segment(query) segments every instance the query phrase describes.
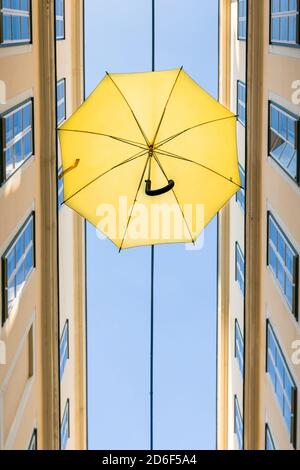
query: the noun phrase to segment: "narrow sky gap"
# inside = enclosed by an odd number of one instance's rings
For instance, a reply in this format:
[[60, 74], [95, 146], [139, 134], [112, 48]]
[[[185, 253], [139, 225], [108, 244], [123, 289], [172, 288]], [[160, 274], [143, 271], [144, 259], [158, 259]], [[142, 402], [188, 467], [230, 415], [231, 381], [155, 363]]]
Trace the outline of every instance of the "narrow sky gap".
[[[149, 445], [149, 346], [150, 294], [150, 247], [140, 248], [119, 252], [111, 242], [98, 239], [94, 227], [88, 226], [87, 242], [88, 310], [88, 383], [89, 449], [147, 449]], [[204, 248], [200, 251], [186, 251], [184, 245], [172, 246], [156, 247], [155, 284], [154, 395], [154, 449], [215, 449], [215, 421], [216, 305], [216, 220], [205, 230]], [[112, 72], [151, 71], [151, 0], [131, 0], [127, 2], [120, 0], [86, 0], [86, 92], [87, 96], [102, 78], [106, 69]], [[216, 97], [218, 76], [217, 31], [218, 25], [217, 0], [188, 0], [175, 2], [171, 0], [156, 0], [156, 70], [177, 68], [183, 63], [184, 68], [203, 88]]]

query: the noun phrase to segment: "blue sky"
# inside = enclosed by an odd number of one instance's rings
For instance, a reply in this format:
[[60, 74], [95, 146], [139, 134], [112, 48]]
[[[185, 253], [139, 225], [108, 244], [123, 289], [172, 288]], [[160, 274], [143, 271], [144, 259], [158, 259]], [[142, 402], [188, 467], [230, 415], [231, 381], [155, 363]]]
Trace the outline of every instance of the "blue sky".
[[[215, 449], [216, 393], [216, 300], [217, 224], [216, 219], [206, 228], [204, 248], [200, 251], [186, 251], [184, 245], [156, 246], [155, 283], [154, 396], [154, 449]], [[89, 449], [149, 449], [149, 354], [150, 300], [150, 247], [139, 248], [119, 253], [111, 242], [98, 239], [94, 228], [88, 224], [87, 240], [88, 308], [88, 387]], [[151, 71], [151, 0], [86, 0], [86, 95], [92, 91], [107, 70], [112, 72]], [[212, 95], [217, 96], [218, 66], [218, 0], [156, 0], [156, 69], [166, 69], [181, 66]]]

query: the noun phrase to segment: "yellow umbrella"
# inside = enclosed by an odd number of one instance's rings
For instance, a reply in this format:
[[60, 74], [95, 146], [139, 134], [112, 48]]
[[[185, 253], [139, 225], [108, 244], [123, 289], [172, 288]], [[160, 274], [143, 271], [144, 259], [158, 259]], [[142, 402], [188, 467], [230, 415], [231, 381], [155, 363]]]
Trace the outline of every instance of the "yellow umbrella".
[[102, 231], [119, 249], [137, 246], [163, 243], [194, 242], [204, 227], [222, 207], [241, 187], [238, 165], [236, 138], [236, 116], [208, 94], [182, 69], [143, 73], [107, 74], [89, 97], [81, 106], [59, 129], [62, 157], [64, 185], [64, 202]]

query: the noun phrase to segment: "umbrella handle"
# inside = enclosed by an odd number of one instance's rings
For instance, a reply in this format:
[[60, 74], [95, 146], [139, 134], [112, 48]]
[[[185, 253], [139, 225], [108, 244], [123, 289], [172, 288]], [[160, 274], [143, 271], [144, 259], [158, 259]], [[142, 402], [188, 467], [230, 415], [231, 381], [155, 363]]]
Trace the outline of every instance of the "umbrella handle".
[[149, 180], [144, 181], [146, 182], [146, 190], [145, 188], [146, 195], [151, 196], [156, 196], [164, 194], [170, 191], [174, 188], [175, 184], [176, 183], [172, 180], [169, 180], [167, 185], [164, 187], [153, 190], [151, 188], [151, 180], [147, 179]]

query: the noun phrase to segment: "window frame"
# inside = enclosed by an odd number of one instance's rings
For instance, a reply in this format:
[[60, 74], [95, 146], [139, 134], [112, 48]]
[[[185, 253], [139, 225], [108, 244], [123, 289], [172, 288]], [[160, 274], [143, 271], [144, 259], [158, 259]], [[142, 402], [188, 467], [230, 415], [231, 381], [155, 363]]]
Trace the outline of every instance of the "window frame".
[[[34, 108], [34, 98], [30, 97], [14, 106], [1, 113], [0, 114], [0, 188], [8, 182], [23, 166], [27, 162], [34, 157], [35, 153], [35, 131]], [[4, 141], [6, 141], [6, 137], [4, 134], [5, 130], [5, 126], [3, 124], [4, 120], [7, 116], [16, 112], [20, 108], [22, 108], [31, 102], [31, 122], [32, 144], [32, 152], [30, 156], [23, 160], [21, 164], [6, 178], [6, 171], [4, 159]]]
[[[244, 337], [243, 337], [239, 323], [237, 319], [235, 319], [235, 336], [234, 351], [234, 355], [237, 361], [239, 369], [243, 377], [244, 373]], [[237, 353], [237, 332], [238, 332], [241, 338], [243, 346], [242, 357], [242, 365], [240, 364]]]
[[32, 45], [33, 41], [32, 35], [33, 37], [32, 12], [32, 0], [29, 0], [29, 13], [28, 11], [29, 21], [30, 36], [29, 40], [24, 41], [24, 40], [17, 41], [9, 43], [4, 43], [2, 42], [3, 38], [2, 15], [3, 15], [2, 10], [2, 4], [3, 0], [0, 0], [0, 48], [15, 47], [26, 45]]
[[[63, 416], [60, 425], [60, 444], [61, 450], [65, 450], [67, 446], [68, 441], [70, 437], [70, 400], [69, 397], [66, 401], [66, 405], [65, 406]], [[62, 445], [62, 428], [66, 415], [68, 418], [68, 429], [67, 438], [64, 448]]]
[[[60, 346], [59, 350], [60, 354], [60, 381], [62, 380], [67, 362], [70, 357], [70, 353], [69, 340], [70, 336], [69, 335], [69, 319], [67, 319], [64, 326], [63, 330], [60, 337]], [[66, 361], [64, 365], [63, 370], [61, 370], [61, 345], [63, 341], [65, 332], [67, 335], [67, 343], [66, 350], [67, 354]]]
[[[247, 127], [247, 84], [241, 80], [237, 80], [236, 95], [236, 109], [237, 119], [240, 124], [245, 128]], [[245, 122], [244, 122], [240, 119], [239, 110], [239, 103], [240, 101], [244, 106], [245, 104]], [[243, 86], [245, 89], [245, 103], [244, 103], [239, 100], [239, 84]]]
[[[67, 93], [66, 82], [66, 78], [62, 78], [62, 79], [57, 80], [56, 85], [56, 124], [57, 128], [59, 128], [66, 119], [67, 117]], [[57, 116], [58, 108], [59, 104], [58, 99], [58, 95], [57, 91], [58, 87], [61, 83], [64, 83], [64, 118], [60, 121], [58, 121]]]
[[[247, 41], [248, 23], [248, 18], [247, 20], [248, 14], [248, 0], [245, 0], [246, 4], [246, 16], [244, 17], [240, 17], [240, 0], [238, 0], [238, 5], [237, 24], [237, 37], [238, 41], [242, 41], [246, 42]], [[240, 20], [241, 18], [245, 18], [246, 33], [245, 37], [240, 36]]]
[[282, 42], [274, 41], [272, 39], [272, 0], [269, 0], [269, 45], [271, 46], [273, 45], [283, 47], [289, 47], [299, 49], [300, 47], [300, 0], [297, 0], [298, 18], [298, 23], [296, 20], [296, 28], [298, 29], [297, 36], [297, 43]]
[[[297, 185], [300, 186], [300, 116], [290, 111], [272, 100], [268, 100], [268, 157], [272, 159], [277, 165], [289, 178], [292, 181]], [[296, 121], [295, 138], [296, 143], [297, 147], [296, 149], [297, 155], [297, 164], [296, 177], [294, 178], [281, 164], [271, 153], [271, 106], [273, 106], [281, 112]]]
[[55, 40], [58, 41], [62, 41], [66, 39], [66, 26], [65, 28], [66, 22], [66, 9], [65, 0], [61, 0], [63, 1], [63, 36], [61, 37], [57, 37], [57, 24], [58, 18], [60, 18], [57, 14], [57, 10], [56, 6], [57, 4], [57, 0], [55, 0]]
[[2, 312], [1, 319], [2, 327], [8, 319], [10, 315], [11, 309], [9, 311], [8, 307], [6, 282], [7, 278], [7, 264], [6, 257], [18, 239], [20, 235], [26, 227], [30, 220], [32, 219], [33, 224], [32, 228], [33, 232], [32, 235], [33, 257], [33, 263], [31, 271], [28, 276], [29, 278], [36, 267], [36, 234], [35, 217], [35, 213], [36, 212], [32, 211], [15, 235], [10, 243], [1, 256], [1, 273], [2, 283], [1, 287], [2, 307]]
[[[37, 432], [37, 431], [36, 427], [33, 431], [32, 435], [31, 436], [27, 450], [30, 451], [38, 450]], [[35, 444], [35, 448], [33, 449], [31, 449], [31, 447], [34, 442]]]
[[[244, 448], [244, 423], [242, 414], [240, 408], [237, 395], [235, 393], [234, 398], [234, 434], [236, 435], [239, 446], [239, 450], [243, 450]], [[236, 420], [237, 416], [239, 418], [242, 424], [242, 430], [241, 441], [240, 443], [239, 436], [239, 435], [237, 431]]]
[[[289, 434], [290, 438], [290, 442], [296, 450], [297, 424], [297, 397], [298, 393], [297, 386], [286, 360], [280, 344], [276, 335], [273, 328], [269, 318], [266, 321], [266, 348], [265, 367], [265, 371], [270, 381], [271, 386], [273, 391], [274, 398], [280, 410], [280, 414], [286, 428]], [[293, 383], [293, 387], [291, 393], [291, 422], [290, 429], [287, 428], [287, 424], [277, 397], [275, 387], [270, 376], [268, 369], [268, 334], [269, 328], [272, 334], [281, 357], [282, 362], [290, 376], [291, 382]]]
[[[244, 297], [245, 293], [245, 257], [238, 242], [236, 240], [235, 245], [235, 280], [238, 284], [241, 292]], [[237, 273], [238, 269], [237, 257], [237, 253], [239, 250], [239, 254], [243, 257], [244, 263], [243, 282], [244, 280], [244, 289], [243, 291], [238, 281]]]
[[[246, 211], [246, 174], [245, 170], [239, 161], [238, 164], [240, 175], [243, 173], [244, 183], [244, 187], [242, 183], [242, 186], [243, 186], [236, 194], [235, 199], [236, 197], [236, 202], [244, 214]], [[239, 194], [242, 194], [242, 196], [244, 200], [244, 208], [242, 205], [239, 199]], [[242, 178], [239, 179], [241, 179], [241, 183], [242, 182]]]
[[57, 196], [58, 210], [60, 211], [64, 204], [64, 182], [62, 177], [59, 177], [62, 175], [63, 169], [61, 165], [58, 169], [57, 176]]
[[[270, 427], [268, 423], [265, 423], [265, 450], [269, 451], [273, 450], [277, 450], [275, 445], [272, 433]], [[273, 447], [273, 449], [267, 449], [267, 439], [268, 435]]]
[[[299, 303], [298, 293], [299, 287], [299, 254], [290, 241], [288, 237], [284, 232], [270, 210], [267, 213], [267, 266], [273, 277], [275, 285], [280, 291], [286, 305], [290, 313], [295, 317], [296, 321], [300, 320], [299, 319], [298, 309]], [[282, 290], [279, 282], [270, 266], [269, 252], [270, 232], [270, 219], [274, 224], [284, 240], [285, 243], [293, 253], [293, 257], [295, 258], [293, 267], [295, 279], [295, 299], [294, 297], [292, 308], [290, 306], [286, 298], [285, 294]], [[276, 251], [277, 253], [277, 246]]]

